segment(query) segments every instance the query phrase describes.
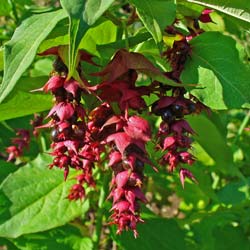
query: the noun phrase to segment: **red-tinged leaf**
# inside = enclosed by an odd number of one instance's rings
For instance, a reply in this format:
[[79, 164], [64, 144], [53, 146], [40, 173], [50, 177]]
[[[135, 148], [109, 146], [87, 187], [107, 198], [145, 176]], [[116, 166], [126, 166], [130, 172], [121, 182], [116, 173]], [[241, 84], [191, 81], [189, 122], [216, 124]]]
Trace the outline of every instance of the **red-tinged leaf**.
[[68, 148], [68, 151], [72, 151], [76, 154], [78, 153], [79, 141], [67, 140], [68, 141], [64, 141], [64, 145]]
[[113, 116], [107, 120], [103, 126], [102, 126], [101, 130], [102, 130], [107, 126], [109, 126], [114, 124], [118, 125], [116, 127], [117, 131], [118, 129], [123, 127], [124, 123], [124, 121], [120, 118], [122, 117], [118, 116], [115, 115]]
[[164, 96], [166, 97], [162, 97], [158, 102], [155, 108], [156, 108], [156, 110], [164, 108], [169, 106], [175, 102], [176, 100], [176, 98], [174, 97]]
[[95, 63], [92, 59], [94, 56], [83, 50], [81, 50], [79, 51], [80, 55], [80, 60], [83, 61], [88, 62], [88, 63], [96, 66], [100, 66], [99, 65]]
[[108, 165], [111, 166], [118, 163], [122, 161], [121, 153], [117, 151], [114, 151], [109, 154], [109, 160], [110, 158], [109, 163]]
[[73, 105], [71, 103], [61, 102], [60, 102], [52, 108], [47, 117], [49, 117], [53, 115], [55, 112], [58, 117], [59, 117], [60, 121], [63, 121], [68, 119], [73, 115], [75, 110], [74, 109]]
[[164, 139], [163, 150], [167, 150], [168, 149], [176, 143], [176, 141], [175, 137], [171, 136], [169, 137], [167, 137]]
[[149, 125], [147, 121], [144, 119], [140, 117], [136, 116], [132, 116], [128, 119], [127, 126], [124, 127], [124, 131], [131, 137], [137, 140], [137, 139], [145, 141], [149, 141], [151, 136], [151, 130]]
[[42, 56], [51, 55], [58, 55], [58, 48], [60, 47], [56, 46], [58, 47], [53, 47], [46, 50], [38, 54], [38, 55]]
[[213, 21], [210, 16], [210, 13], [214, 12], [212, 11], [214, 10], [205, 9], [204, 11], [203, 9], [201, 16], [200, 14], [199, 21], [200, 21], [204, 23], [206, 23], [213, 22]]
[[76, 93], [79, 87], [79, 83], [73, 79], [69, 79], [71, 80], [65, 82], [64, 87], [65, 88], [67, 92], [71, 93], [75, 98], [76, 94]]
[[113, 206], [111, 209], [111, 210], [115, 210], [118, 211], [119, 214], [128, 210], [130, 206], [129, 202], [125, 201], [121, 201], [119, 202], [114, 205]]
[[118, 188], [121, 188], [125, 186], [129, 178], [130, 174], [127, 170], [125, 171], [120, 172], [116, 175], [115, 180], [116, 184]]
[[137, 198], [141, 200], [142, 202], [147, 203], [148, 202], [145, 196], [142, 191], [139, 187], [131, 187], [131, 189], [134, 193], [136, 197]]
[[63, 86], [64, 84], [64, 82], [65, 78], [58, 76], [52, 76], [44, 86], [43, 89], [45, 92], [52, 91]]
[[[94, 56], [83, 50], [79, 50], [80, 60], [96, 66], [100, 66], [96, 64], [92, 59]], [[62, 54], [60, 53], [59, 52], [59, 47], [61, 46], [58, 46], [50, 48], [49, 49], [44, 51], [38, 54], [41, 56], [52, 55], [56, 55], [60, 56]], [[63, 59], [62, 57], [61, 59]]]
[[198, 183], [196, 179], [192, 173], [188, 170], [183, 168], [181, 168], [179, 174], [181, 183], [183, 188], [184, 188], [185, 179], [188, 178], [196, 183]]
[[122, 197], [124, 193], [124, 189], [120, 188], [115, 188], [117, 189], [114, 189], [112, 193], [111, 193], [113, 197], [113, 202], [115, 203]]
[[124, 49], [120, 49], [115, 55], [114, 57], [110, 62], [103, 70], [103, 71], [95, 73], [92, 75], [99, 76], [103, 76], [103, 78], [109, 82], [112, 82], [127, 72], [131, 69], [142, 72], [154, 79], [162, 82], [169, 85], [174, 86], [180, 86], [162, 74], [159, 69], [154, 66], [150, 61], [141, 54], [133, 52], [128, 52], [128, 51]]
[[181, 135], [183, 131], [187, 132], [191, 134], [194, 134], [195, 133], [193, 129], [190, 126], [187, 121], [183, 120], [178, 120], [180, 121], [177, 121], [173, 124], [171, 126], [171, 130], [177, 134], [177, 135], [181, 136]]
[[75, 155], [76, 154], [78, 153], [79, 142], [70, 140], [68, 140], [59, 142], [53, 144], [52, 146], [54, 150], [55, 151], [59, 150], [59, 152], [62, 148], [66, 147], [69, 151], [74, 151]]
[[123, 86], [125, 85], [120, 85], [119, 88], [122, 94], [122, 98], [119, 99], [119, 105], [121, 109], [121, 110], [125, 110], [127, 103], [131, 109], [139, 109], [147, 107], [145, 102], [141, 97], [141, 93], [140, 95], [139, 89], [129, 89], [127, 84], [126, 83], [125, 88]]
[[134, 192], [130, 190], [126, 190], [125, 193], [126, 200], [130, 203], [130, 208], [132, 205], [133, 209], [131, 210], [135, 210], [134, 205], [136, 196], [135, 196]]
[[124, 132], [121, 132], [113, 134], [109, 136], [108, 135], [107, 142], [115, 141], [113, 142], [115, 142], [115, 144], [122, 155], [123, 155], [123, 154], [125, 150], [132, 142], [132, 140], [129, 135], [128, 135]]

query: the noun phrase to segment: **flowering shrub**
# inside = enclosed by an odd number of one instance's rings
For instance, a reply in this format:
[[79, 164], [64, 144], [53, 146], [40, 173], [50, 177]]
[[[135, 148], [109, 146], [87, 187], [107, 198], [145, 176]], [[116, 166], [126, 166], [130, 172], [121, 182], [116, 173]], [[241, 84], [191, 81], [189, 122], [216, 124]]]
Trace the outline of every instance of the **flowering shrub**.
[[[0, 245], [5, 249], [30, 249], [29, 242], [36, 248], [53, 249], [61, 247], [68, 249], [152, 249], [157, 247], [167, 249], [231, 249], [234, 243], [224, 243], [225, 237], [236, 239], [235, 247], [241, 245], [240, 249], [248, 249], [249, 171], [245, 169], [249, 163], [248, 148], [249, 132], [248, 128], [250, 95], [247, 84], [249, 69], [248, 60], [249, 40], [248, 31], [250, 20], [247, 6], [236, 3], [218, 3], [214, 1], [128, 1], [62, 0], [49, 5], [26, 8], [16, 1], [6, 2], [0, 10], [5, 16], [5, 31], [13, 34], [3, 38], [3, 50], [4, 72], [0, 89], [0, 112], [2, 116], [2, 129], [7, 135], [1, 142], [1, 168], [3, 173], [0, 197], [3, 205], [0, 210], [0, 236], [3, 241]], [[156, 238], [157, 242], [149, 243], [144, 240], [147, 236]], [[14, 20], [12, 26], [8, 19]]]

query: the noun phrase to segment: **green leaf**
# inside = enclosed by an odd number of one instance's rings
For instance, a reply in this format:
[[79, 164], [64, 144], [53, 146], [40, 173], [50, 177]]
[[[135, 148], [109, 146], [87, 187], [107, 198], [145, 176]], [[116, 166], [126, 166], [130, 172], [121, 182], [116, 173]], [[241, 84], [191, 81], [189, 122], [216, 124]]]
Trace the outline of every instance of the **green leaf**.
[[11, 173], [17, 170], [17, 166], [16, 166], [12, 163], [4, 161], [5, 160], [0, 160], [0, 182], [1, 182]]
[[227, 205], [234, 205], [242, 203], [240, 202], [244, 202], [250, 198], [246, 196], [249, 196], [248, 191], [250, 183], [250, 178], [249, 178], [245, 181], [247, 182], [243, 181], [231, 182], [226, 185], [221, 189], [218, 192], [218, 196], [221, 202]]
[[244, 213], [244, 210], [241, 210], [239, 215], [237, 216], [235, 212], [228, 209], [222, 209], [215, 212], [199, 214], [195, 215], [201, 218], [193, 218], [193, 221], [196, 221], [192, 226], [195, 238], [198, 244], [197, 249], [202, 250], [209, 250], [213, 249], [218, 250], [232, 250], [236, 248], [245, 250], [249, 249], [249, 239], [247, 239], [247, 236], [243, 231], [240, 225], [236, 226], [232, 226], [232, 222], [240, 221], [241, 217]]
[[239, 226], [236, 227], [231, 225], [229, 225], [219, 228], [215, 228], [213, 231], [213, 235], [215, 238], [215, 244], [214, 242], [215, 249], [223, 250], [238, 249], [245, 250], [249, 250], [250, 242], [249, 238], [248, 238], [243, 229]]
[[50, 95], [42, 94], [28, 93], [20, 91], [15, 94], [15, 96], [6, 102], [0, 105], [0, 121], [2, 121], [19, 117], [32, 114], [41, 112], [50, 109], [52, 105], [51, 97]]
[[198, 134], [194, 138], [202, 147], [213, 159], [216, 163], [216, 165], [221, 172], [228, 173], [232, 170], [233, 160], [233, 156], [231, 151], [229, 147], [226, 143], [226, 127], [224, 127], [224, 134], [221, 130], [222, 125], [220, 119], [218, 115], [213, 114], [213, 115], [209, 117], [204, 115], [192, 116], [188, 117], [188, 121], [193, 129]]
[[250, 1], [246, 0], [240, 0], [242, 1], [234, 0], [229, 0], [231, 1], [225, 0], [219, 0], [221, 1], [213, 0], [205, 0], [201, 1], [195, 0], [186, 0], [191, 3], [195, 3], [211, 9], [216, 10], [220, 12], [243, 21], [250, 23]]
[[5, 101], [5, 102], [0, 105], [0, 121], [11, 119], [28, 115], [44, 111], [50, 109], [52, 105], [52, 100], [51, 95], [39, 92], [34, 93], [30, 93], [31, 90], [37, 89], [43, 86], [47, 82], [48, 78], [46, 77], [22, 77], [18, 82], [18, 83], [15, 87], [12, 92]]
[[185, 68], [182, 74], [181, 78], [183, 82], [187, 83], [199, 84], [198, 88], [192, 90], [191, 93], [207, 106], [214, 109], [240, 108], [244, 104], [250, 102], [250, 95], [248, 82], [250, 70], [240, 61], [238, 51], [236, 48], [235, 40], [218, 32], [206, 32], [195, 38], [190, 42], [192, 48], [191, 57], [185, 65]]
[[162, 33], [166, 26], [172, 24], [175, 18], [176, 12], [176, 8], [175, 1], [170, 0], [166, 1], [158, 0], [147, 0], [143, 1], [139, 0], [130, 0], [130, 2], [136, 6], [137, 12], [140, 18], [144, 25], [151, 34], [153, 37], [156, 43], [158, 43], [162, 41]]
[[[107, 44], [99, 45], [96, 46], [97, 50], [101, 55], [103, 57], [110, 59], [111, 56], [119, 49], [125, 48], [126, 47], [126, 43], [125, 39], [121, 40], [118, 40], [118, 41]], [[130, 47], [132, 47], [149, 39], [150, 37], [151, 39], [150, 33], [146, 32], [142, 33], [139, 33], [132, 37], [129, 37], [128, 40]]]
[[103, 45], [105, 44], [109, 44], [116, 41], [117, 31], [117, 26], [115, 25], [110, 21], [105, 21], [95, 27], [89, 29], [84, 36], [80, 44], [80, 48], [84, 49], [94, 55], [100, 56], [97, 50], [97, 46]]
[[1, 0], [0, 9], [0, 16], [9, 16], [11, 12], [12, 8], [12, 7], [9, 0]]
[[115, 0], [104, 0], [106, 1], [98, 0], [88, 0], [85, 7], [84, 16], [85, 21], [90, 25], [94, 24], [97, 20], [110, 6], [114, 1]]
[[40, 45], [38, 49], [38, 53], [41, 53], [45, 51], [50, 48], [59, 46], [60, 45], [67, 45], [69, 44], [68, 23], [68, 19], [64, 19], [60, 21], [47, 37]]
[[[52, 67], [53, 61], [51, 58], [44, 58], [39, 60], [34, 63], [34, 67], [30, 72], [31, 77], [48, 76], [49, 76], [51, 71], [52, 71]], [[36, 87], [37, 89], [37, 86]]]
[[183, 19], [183, 16], [194, 17], [192, 18], [197, 18], [201, 15], [201, 11], [205, 8], [196, 4], [190, 3], [185, 0], [177, 0], [177, 18], [180, 15]]
[[58, 169], [49, 169], [48, 166], [52, 159], [49, 155], [41, 155], [32, 162], [26, 165], [5, 179], [1, 186], [1, 190], [11, 203], [8, 209], [12, 217], [7, 217], [4, 222], [0, 226], [0, 237], [4, 237], [15, 238], [24, 234], [39, 232], [63, 225], [68, 222], [82, 215], [87, 211], [89, 204], [87, 200], [84, 202], [71, 202], [66, 198], [70, 187], [76, 181], [72, 178], [69, 178], [65, 183], [63, 179], [63, 173]]
[[0, 86], [0, 103], [5, 99], [12, 90], [21, 76], [24, 72], [30, 65], [35, 57], [38, 48], [41, 43], [47, 36], [60, 20], [62, 20], [66, 15], [63, 10], [58, 10], [58, 11], [36, 15], [33, 16], [24, 21], [19, 28], [17, 28], [10, 42], [6, 43], [4, 47], [4, 58], [5, 62], [4, 69], [4, 76], [2, 84]]
[[[154, 218], [150, 219], [145, 219], [145, 224], [139, 224], [138, 227], [139, 237], [135, 240], [131, 232], [124, 232], [121, 237], [117, 237], [121, 244], [123, 249], [136, 250], [150, 250], [154, 249], [175, 250], [185, 250], [186, 248], [184, 238], [184, 233], [179, 227], [177, 223], [172, 219], [169, 220], [161, 218]], [[151, 240], [144, 240], [149, 239]], [[172, 240], [177, 239], [179, 240]]]
[[69, 19], [69, 43], [68, 62], [67, 62], [69, 70], [68, 77], [69, 78], [75, 75], [76, 67], [79, 61], [78, 55], [78, 51], [80, 43], [84, 34], [85, 34], [89, 27], [87, 23], [85, 22], [83, 14], [84, 14], [85, 5], [85, 1], [83, 0], [62, 0], [60, 1], [62, 6], [66, 11], [68, 15]]
[[40, 233], [28, 234], [21, 236], [16, 239], [8, 239], [19, 248], [17, 249], [26, 250], [82, 250], [91, 250], [92, 245], [91, 238], [83, 237], [80, 232], [76, 227], [70, 225], [67, 225], [60, 227]]
[[0, 70], [1, 72], [4, 68], [4, 64], [3, 55], [3, 50], [4, 49], [0, 48]]

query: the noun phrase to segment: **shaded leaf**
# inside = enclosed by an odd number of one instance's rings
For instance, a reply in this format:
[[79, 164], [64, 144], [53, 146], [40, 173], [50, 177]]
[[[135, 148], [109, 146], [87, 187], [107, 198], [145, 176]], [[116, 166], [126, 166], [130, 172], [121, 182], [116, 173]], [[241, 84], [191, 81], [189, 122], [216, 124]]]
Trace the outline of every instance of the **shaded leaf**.
[[91, 250], [92, 243], [90, 239], [82, 236], [80, 232], [76, 227], [70, 225], [66, 225], [61, 227], [40, 233], [28, 234], [21, 236], [16, 239], [8, 239], [19, 248], [17, 249], [26, 250], [65, 250]]
[[[228, 250], [235, 249], [235, 247], [240, 249], [247, 250], [249, 246], [249, 241], [243, 232], [242, 228], [238, 227], [232, 227], [232, 222], [239, 220], [240, 216], [235, 213], [229, 209], [224, 209], [208, 214], [206, 213], [198, 215], [199, 217], [199, 222], [193, 223], [194, 235], [197, 241], [198, 245], [198, 249], [203, 250], [209, 250], [213, 249], [218, 250]], [[228, 239], [228, 235], [231, 235]]]
[[[7, 162], [3, 160], [0, 160], [0, 182], [1, 182], [11, 173], [17, 170], [19, 168], [12, 163], [8, 162]], [[6, 130], [5, 133], [6, 135]], [[2, 130], [2, 127], [1, 128]]]
[[[173, 219], [169, 220], [161, 218], [151, 218], [145, 219], [145, 224], [139, 224], [138, 227], [139, 237], [135, 240], [130, 232], [125, 232], [119, 237], [117, 237], [123, 249], [138, 250], [150, 250], [154, 249], [175, 250], [185, 250], [186, 248], [184, 238], [184, 232], [180, 229], [178, 225]], [[149, 239], [151, 240], [144, 240]], [[177, 239], [179, 240], [172, 240]]]
[[240, 61], [238, 51], [235, 46], [236, 46], [235, 42], [233, 39], [218, 32], [206, 32], [191, 40], [192, 52], [191, 57], [187, 62], [181, 77], [183, 82], [195, 83], [199, 83], [199, 88], [194, 89], [190, 92], [197, 97], [202, 102], [206, 105], [214, 109], [240, 108], [244, 104], [250, 102], [250, 95], [248, 81], [250, 70]]
[[59, 21], [66, 17], [66, 13], [62, 10], [58, 10], [58, 11], [36, 15], [33, 16], [24, 21], [19, 28], [17, 28], [12, 38], [9, 42], [5, 44], [4, 49], [4, 76], [2, 84], [0, 86], [0, 102], [2, 102], [9, 94], [13, 89], [19, 79], [24, 72], [30, 65], [34, 59], [38, 48], [41, 43], [48, 35], [56, 25]]
[[62, 172], [57, 169], [48, 169], [48, 165], [51, 161], [51, 157], [48, 155], [42, 155], [37, 157], [34, 161], [26, 165], [5, 179], [1, 186], [1, 190], [11, 203], [12, 204], [8, 207], [11, 217], [5, 219], [4, 223], [0, 224], [0, 236], [3, 237], [15, 238], [21, 235], [31, 233], [42, 231], [63, 225], [68, 222], [79, 216], [82, 216], [89, 206], [88, 201], [82, 202], [71, 202], [67, 199], [66, 199], [69, 188], [76, 181], [71, 178], [66, 182], [64, 182]]
[[227, 205], [236, 205], [241, 203], [248, 199], [249, 201], [248, 193], [248, 189], [250, 184], [250, 180], [248, 177], [248, 179], [246, 182], [242, 181], [235, 182], [231, 182], [226, 185], [218, 191], [218, 196], [221, 202], [222, 202]]
[[214, 249], [223, 250], [238, 249], [245, 250], [249, 250], [250, 242], [250, 241], [248, 237], [244, 232], [243, 228], [237, 227], [235, 227], [231, 225], [228, 225], [223, 227], [214, 229], [213, 232], [213, 237], [215, 238]]

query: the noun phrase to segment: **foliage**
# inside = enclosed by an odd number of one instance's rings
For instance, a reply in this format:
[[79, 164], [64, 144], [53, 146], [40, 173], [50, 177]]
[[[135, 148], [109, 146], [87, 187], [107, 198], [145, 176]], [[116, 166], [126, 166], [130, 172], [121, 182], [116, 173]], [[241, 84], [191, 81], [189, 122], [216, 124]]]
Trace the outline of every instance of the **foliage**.
[[28, 0], [2, 0], [0, 6], [0, 39], [1, 43], [0, 58], [0, 249], [45, 250], [64, 249], [81, 250], [100, 249], [189, 249], [214, 250], [249, 249], [250, 243], [250, 143], [250, 95], [248, 78], [250, 73], [250, 6], [249, 1], [179, 0], [109, 0], [105, 1], [89, 0], [32, 1]]

